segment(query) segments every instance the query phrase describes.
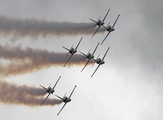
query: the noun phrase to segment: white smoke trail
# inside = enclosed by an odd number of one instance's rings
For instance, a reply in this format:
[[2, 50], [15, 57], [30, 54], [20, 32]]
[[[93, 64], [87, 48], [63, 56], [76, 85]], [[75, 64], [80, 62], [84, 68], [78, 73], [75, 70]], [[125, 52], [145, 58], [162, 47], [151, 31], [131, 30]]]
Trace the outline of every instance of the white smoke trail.
[[[81, 23], [65, 22], [49, 21], [41, 19], [43, 20], [41, 20], [33, 18], [31, 19], [22, 19], [14, 17], [13, 18], [4, 16], [0, 16], [0, 34], [5, 36], [7, 35], [11, 35], [14, 41], [15, 40], [19, 38], [26, 37], [36, 38], [35, 39], [41, 36], [42, 37], [50, 36], [54, 35], [56, 36], [73, 35], [86, 35], [93, 34], [94, 31], [91, 29], [93, 28], [97, 25], [93, 23]], [[100, 33], [100, 30], [99, 31]]]
[[[62, 53], [50, 52], [46, 50], [34, 49], [30, 48], [22, 49], [21, 46], [17, 46], [13, 47], [9, 46], [1, 46], [0, 44], [0, 59], [4, 59], [9, 61], [9, 63], [4, 65], [0, 64], [0, 76], [4, 76], [15, 75], [23, 74], [28, 72], [32, 72], [36, 70], [53, 66], [63, 66], [67, 60], [65, 57], [67, 53]], [[75, 65], [84, 65], [85, 63], [83, 62], [84, 56], [83, 56], [79, 54], [74, 54], [73, 56], [67, 65], [70, 67], [70, 66]], [[91, 64], [93, 61], [90, 62], [90, 63]]]
[[[36, 106], [40, 106], [40, 105], [44, 98], [42, 97], [45, 93], [45, 91], [44, 90], [40, 88], [32, 87], [24, 85], [21, 86], [13, 83], [9, 83], [5, 81], [0, 81], [0, 102], [4, 104], [11, 104], [20, 105], [24, 105], [32, 107]], [[53, 106], [54, 105], [59, 104], [63, 101], [53, 98], [55, 99], [47, 99], [45, 103], [43, 104], [45, 105], [49, 105]]]

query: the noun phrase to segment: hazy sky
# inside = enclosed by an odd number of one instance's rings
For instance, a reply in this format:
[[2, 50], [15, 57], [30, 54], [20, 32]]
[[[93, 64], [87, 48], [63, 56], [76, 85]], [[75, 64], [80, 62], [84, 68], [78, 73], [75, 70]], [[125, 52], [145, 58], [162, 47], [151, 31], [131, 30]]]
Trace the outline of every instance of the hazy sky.
[[[0, 119], [7, 120], [11, 120], [15, 119], [20, 120], [33, 120], [57, 119], [62, 120], [66, 119], [77, 120], [99, 120], [103, 119], [116, 120], [162, 120], [163, 102], [163, 80], [162, 82], [163, 74], [163, 40], [163, 22], [163, 2], [159, 0], [152, 1], [152, 0], [105, 0], [70, 0], [66, 1], [56, 0], [16, 0], [12, 1], [6, 0], [0, 0], [0, 65], [1, 71], [0, 76], [0, 80], [10, 83], [15, 83], [19, 87], [23, 85], [31, 86], [40, 89], [39, 85], [48, 86], [51, 82], [53, 86], [59, 76], [62, 76], [56, 87], [54, 94], [48, 98], [55, 99], [55, 94], [63, 97], [66, 92], [68, 96], [76, 84], [77, 87], [72, 96], [72, 101], [68, 103], [59, 116], [57, 114], [63, 104], [52, 106], [40, 106], [39, 104], [33, 107], [30, 105], [16, 104], [14, 101], [9, 104], [0, 101]], [[91, 28], [92, 24], [89, 18], [97, 20], [99, 17], [103, 18], [110, 7], [110, 11], [105, 21], [106, 26], [109, 22], [112, 25], [119, 13], [120, 16], [115, 26], [115, 31], [111, 33], [103, 44], [99, 46], [95, 54], [95, 59], [99, 54], [102, 58], [108, 46], [110, 49], [105, 59], [105, 64], [100, 67], [92, 78], [91, 75], [97, 66], [96, 63], [92, 68], [89, 64], [82, 73], [80, 72], [84, 64], [63, 67], [64, 63], [58, 65], [54, 64], [54, 60], [60, 60], [56, 58], [55, 53], [59, 53], [65, 55], [67, 51], [62, 48], [62, 46], [68, 47], [75, 46], [83, 35], [83, 39], [78, 50], [86, 53], [91, 49], [92, 52], [99, 41], [100, 42], [103, 40], [107, 32], [103, 34], [97, 33], [91, 40], [91, 36], [95, 30]], [[6, 69], [11, 72], [18, 70], [22, 70], [16, 74], [4, 74]], [[9, 98], [15, 95], [13, 90], [6, 94]], [[8, 68], [4, 66], [7, 64], [13, 64], [17, 67]], [[29, 59], [31, 63], [25, 61], [25, 57]], [[54, 28], [57, 33], [52, 33]], [[13, 29], [19, 29], [16, 33]], [[41, 97], [42, 101], [46, 96]], [[27, 70], [27, 65], [31, 69]], [[47, 20], [50, 24], [46, 25]], [[29, 50], [25, 53], [23, 50]], [[7, 22], [6, 18], [10, 18]], [[1, 91], [1, 99], [3, 97]], [[94, 31], [91, 34], [90, 30]], [[26, 67], [22, 67], [24, 64]], [[78, 57], [77, 55], [74, 60]]]

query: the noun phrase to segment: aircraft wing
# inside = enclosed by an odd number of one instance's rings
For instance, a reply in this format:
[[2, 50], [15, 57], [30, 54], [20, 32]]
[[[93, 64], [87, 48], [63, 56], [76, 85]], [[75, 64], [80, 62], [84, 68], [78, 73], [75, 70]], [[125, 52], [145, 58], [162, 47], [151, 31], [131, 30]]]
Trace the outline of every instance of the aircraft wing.
[[81, 71], [82, 72], [87, 65], [91, 59], [88, 59], [87, 63], [85, 65]]
[[47, 88], [43, 87], [45, 86], [40, 85], [41, 87], [47, 91]]
[[75, 49], [77, 50], [78, 47], [83, 37], [81, 37], [81, 38]]
[[67, 103], [65, 103], [58, 113], [57, 115], [61, 114], [60, 113]]
[[110, 48], [109, 46], [105, 54], [102, 59], [103, 61], [107, 53]]
[[60, 75], [57, 81], [53, 87], [53, 89], [54, 89], [58, 82], [61, 77]]
[[120, 13], [117, 18], [112, 27], [112, 29], [115, 25], [120, 15]]
[[94, 19], [89, 18], [90, 20], [97, 24], [97, 21], [93, 20]]
[[92, 54], [93, 56], [99, 44], [99, 41], [95, 49]]
[[72, 95], [74, 91], [77, 86], [76, 84], [75, 86], [69, 97], [69, 99]]
[[69, 51], [71, 51], [69, 49], [63, 46], [62, 45], [63, 48]]
[[104, 39], [101, 43], [102, 46], [103, 43], [106, 39], [110, 33], [110, 30]]
[[101, 65], [99, 64], [92, 75], [91, 76], [92, 78], [93, 76], [99, 67]]
[[57, 95], [54, 95], [59, 98], [63, 101], [63, 98]]
[[71, 55], [67, 61], [64, 66], [64, 68], [73, 55], [72, 53]]
[[101, 26], [98, 26], [98, 27], [95, 32], [92, 36], [93, 37], [94, 36]]
[[42, 105], [49, 96], [50, 94], [50, 92], [41, 104]]
[[105, 28], [106, 31], [107, 27], [103, 25], [101, 26]]
[[87, 57], [88, 56], [84, 53], [79, 51], [80, 53]]
[[110, 10], [111, 9], [109, 9], [106, 14], [104, 18], [103, 17], [103, 22], [106, 18], [106, 17], [108, 14]]

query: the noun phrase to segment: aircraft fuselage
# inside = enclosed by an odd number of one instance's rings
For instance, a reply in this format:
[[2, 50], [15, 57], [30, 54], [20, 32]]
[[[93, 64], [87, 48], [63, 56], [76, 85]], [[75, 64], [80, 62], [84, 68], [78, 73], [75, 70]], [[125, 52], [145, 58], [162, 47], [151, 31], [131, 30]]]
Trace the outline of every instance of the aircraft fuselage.
[[77, 50], [73, 48], [72, 48], [68, 51], [72, 54], [73, 54], [77, 52]]
[[104, 25], [104, 21], [98, 20], [97, 23], [98, 26], [100, 26]]
[[72, 100], [66, 96], [64, 96], [63, 99], [62, 99], [64, 103], [70, 102]]
[[104, 61], [99, 58], [97, 58], [96, 61], [96, 63], [101, 65], [105, 63], [105, 61]]
[[115, 30], [115, 28], [110, 26], [110, 25], [106, 27], [106, 30], [109, 32], [111, 32]]
[[93, 59], [94, 57], [95, 56], [90, 53], [88, 53], [87, 56], [88, 59]]
[[111, 28], [110, 31], [111, 32], [115, 30], [115, 28]]
[[53, 94], [54, 93], [54, 89], [50, 87], [48, 87], [47, 92]]

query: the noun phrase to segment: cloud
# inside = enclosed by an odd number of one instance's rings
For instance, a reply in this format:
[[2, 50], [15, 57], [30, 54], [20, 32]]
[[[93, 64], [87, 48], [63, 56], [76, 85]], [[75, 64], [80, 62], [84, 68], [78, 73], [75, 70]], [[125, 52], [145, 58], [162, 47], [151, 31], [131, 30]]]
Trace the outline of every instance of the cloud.
[[137, 52], [140, 61], [144, 67], [145, 69], [146, 67], [149, 72], [149, 70], [153, 73], [161, 73], [163, 66], [163, 62], [162, 64], [163, 58], [163, 53], [162, 55], [163, 47], [162, 48], [163, 40], [162, 42], [163, 37], [162, 32], [163, 32], [162, 28], [163, 26], [162, 19], [163, 21], [162, 10], [163, 2], [159, 0], [160, 1], [154, 2], [156, 1], [136, 1], [137, 5], [138, 3], [139, 14], [141, 17], [142, 22], [141, 23], [138, 32], [135, 33], [133, 37], [132, 35], [132, 39], [134, 39], [132, 42], [134, 47]]

